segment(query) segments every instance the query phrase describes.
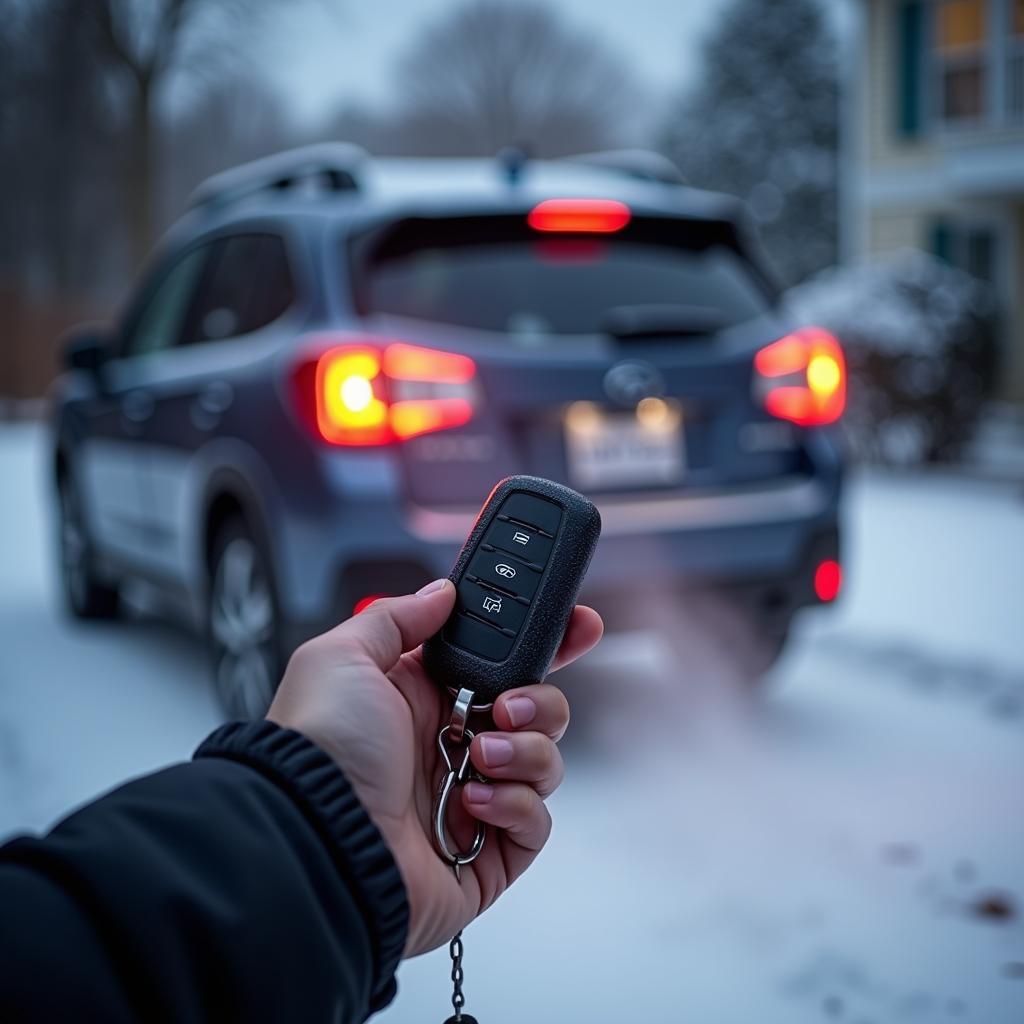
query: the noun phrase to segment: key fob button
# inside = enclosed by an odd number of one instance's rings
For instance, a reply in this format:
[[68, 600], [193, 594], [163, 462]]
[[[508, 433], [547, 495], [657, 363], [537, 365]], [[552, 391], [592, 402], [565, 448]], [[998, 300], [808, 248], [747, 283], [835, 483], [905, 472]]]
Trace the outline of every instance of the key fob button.
[[557, 534], [562, 515], [561, 509], [554, 503], [534, 495], [518, 492], [510, 495], [503, 503], [498, 513], [538, 529], [552, 536]]
[[513, 634], [517, 633], [526, 617], [528, 606], [520, 603], [509, 596], [464, 579], [458, 586], [458, 610], [468, 612], [501, 628], [511, 630]]
[[531, 599], [536, 591], [541, 574], [514, 558], [499, 550], [487, 551], [481, 548], [471, 560], [466, 571], [467, 576], [473, 576], [522, 598]]
[[446, 695], [465, 690], [472, 692], [474, 706], [487, 706], [509, 688], [542, 682], [557, 652], [600, 533], [600, 515], [594, 504], [582, 495], [555, 482], [528, 476], [513, 476], [499, 482], [490, 493], [450, 574], [458, 592], [452, 613], [436, 635], [424, 641], [423, 666]]
[[545, 565], [552, 548], [553, 540], [528, 527], [509, 521], [495, 519], [483, 539], [483, 543], [492, 545], [541, 566]]
[[502, 661], [509, 655], [516, 638], [507, 636], [499, 630], [493, 627], [462, 614], [456, 614], [450, 619], [445, 636], [451, 643], [483, 658], [493, 661]]

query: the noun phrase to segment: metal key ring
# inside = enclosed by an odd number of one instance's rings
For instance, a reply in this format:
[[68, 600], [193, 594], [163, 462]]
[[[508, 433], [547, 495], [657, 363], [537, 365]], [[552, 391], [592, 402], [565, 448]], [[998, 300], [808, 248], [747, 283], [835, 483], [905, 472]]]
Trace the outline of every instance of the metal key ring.
[[[439, 731], [438, 744], [447, 769], [440, 786], [434, 810], [433, 828], [435, 843], [441, 856], [457, 869], [475, 860], [482, 850], [486, 836], [486, 826], [477, 820], [474, 838], [468, 850], [464, 851], [453, 850], [449, 844], [446, 824], [448, 803], [455, 788], [465, 783], [471, 774], [470, 753], [470, 744], [475, 734], [465, 726], [472, 707], [473, 692], [462, 688], [456, 699], [451, 722]], [[450, 738], [453, 751], [464, 746], [464, 753], [457, 769], [447, 742]]]

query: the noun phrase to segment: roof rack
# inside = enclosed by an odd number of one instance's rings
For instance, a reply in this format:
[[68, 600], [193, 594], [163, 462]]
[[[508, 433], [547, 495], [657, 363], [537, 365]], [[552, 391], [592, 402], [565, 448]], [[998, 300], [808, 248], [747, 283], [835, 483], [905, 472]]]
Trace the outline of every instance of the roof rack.
[[657, 152], [636, 148], [611, 150], [572, 155], [564, 158], [565, 160], [602, 168], [621, 173], [635, 179], [673, 185], [684, 185], [687, 181], [673, 160]]
[[288, 150], [223, 171], [205, 180], [193, 191], [188, 204], [192, 208], [210, 205], [223, 205], [266, 190], [284, 190], [304, 181], [319, 182], [330, 191], [346, 191], [359, 189], [356, 171], [368, 155], [361, 147], [349, 143], [338, 142], [316, 144]]

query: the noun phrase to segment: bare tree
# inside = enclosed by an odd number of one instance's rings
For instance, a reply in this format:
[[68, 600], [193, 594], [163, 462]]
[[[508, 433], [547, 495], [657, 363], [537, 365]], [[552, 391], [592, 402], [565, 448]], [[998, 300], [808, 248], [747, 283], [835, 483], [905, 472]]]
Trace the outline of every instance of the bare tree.
[[162, 171], [158, 184], [156, 208], [160, 221], [169, 221], [180, 212], [190, 194], [201, 180], [228, 167], [264, 156], [303, 141], [290, 126], [284, 102], [252, 70], [239, 68], [225, 73], [205, 90], [201, 98], [165, 123], [156, 148]]
[[159, 110], [165, 88], [176, 71], [201, 77], [239, 57], [239, 48], [225, 41], [236, 40], [240, 31], [271, 6], [268, 0], [126, 0], [80, 0], [86, 26], [95, 30], [99, 56], [106, 64], [115, 88], [122, 90], [126, 114], [124, 134], [125, 177], [124, 183], [132, 253], [137, 262], [152, 242], [154, 224], [155, 166]]
[[429, 26], [399, 63], [397, 81], [400, 107], [395, 131], [401, 151], [420, 154], [489, 155], [508, 144], [522, 144], [538, 155], [555, 156], [614, 145], [624, 118], [628, 117], [633, 88], [627, 69], [600, 40], [569, 25], [550, 8], [530, 0], [471, 0]]
[[4, 222], [0, 235], [0, 271], [38, 293], [93, 281], [101, 260], [82, 244], [82, 236], [110, 216], [113, 191], [108, 185], [116, 168], [114, 134], [110, 125], [109, 106], [90, 40], [82, 30], [80, 15], [73, 0], [53, 0], [31, 4], [0, 0], [5, 30], [0, 36], [0, 198]]
[[161, 223], [172, 215], [200, 178], [211, 172], [291, 143], [286, 115], [251, 55], [247, 30], [270, 6], [270, 0], [0, 0], [0, 261], [0, 394], [38, 394], [54, 372], [53, 341], [67, 323], [103, 314], [124, 291], [128, 278]]

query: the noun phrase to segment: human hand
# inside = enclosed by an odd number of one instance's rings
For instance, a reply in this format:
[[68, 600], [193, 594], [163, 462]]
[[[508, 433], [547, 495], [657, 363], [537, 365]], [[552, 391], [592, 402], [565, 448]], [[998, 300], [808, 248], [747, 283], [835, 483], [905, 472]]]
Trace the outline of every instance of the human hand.
[[[405, 882], [410, 905], [410, 930], [404, 955], [413, 956], [441, 945], [490, 905], [531, 864], [550, 835], [551, 819], [543, 801], [561, 782], [564, 767], [556, 744], [567, 727], [570, 708], [562, 692], [549, 684], [527, 686], [501, 694], [492, 711], [494, 728], [478, 732], [471, 745], [471, 764], [491, 781], [467, 783], [449, 812], [449, 829], [459, 848], [467, 848], [478, 820], [490, 826], [481, 856], [461, 870], [461, 883], [432, 847], [432, 808], [444, 766], [437, 743], [438, 731], [450, 720], [451, 703], [422, 667], [420, 644], [442, 626], [452, 610], [456, 588], [446, 579], [424, 588], [418, 594], [378, 600], [362, 613], [301, 646], [293, 655], [267, 717], [312, 739], [341, 766], [392, 851]], [[603, 624], [593, 608], [576, 607], [551, 670], [566, 665], [591, 649], [602, 636]]]

